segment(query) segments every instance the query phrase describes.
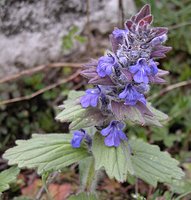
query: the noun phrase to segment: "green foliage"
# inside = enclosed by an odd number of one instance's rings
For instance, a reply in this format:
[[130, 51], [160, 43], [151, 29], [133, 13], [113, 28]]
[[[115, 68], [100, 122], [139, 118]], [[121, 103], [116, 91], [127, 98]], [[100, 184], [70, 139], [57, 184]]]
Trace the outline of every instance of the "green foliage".
[[75, 26], [71, 27], [71, 28], [67, 35], [63, 37], [62, 42], [62, 46], [63, 50], [71, 50], [74, 45], [74, 42], [77, 41], [82, 44], [86, 42], [87, 41], [86, 37], [82, 36], [78, 34], [79, 30], [80, 29], [76, 26]]
[[95, 170], [98, 170], [104, 168], [106, 172], [110, 178], [114, 178], [119, 181], [123, 182], [127, 180], [127, 173], [134, 174], [134, 170], [130, 158], [130, 154], [129, 149], [127, 144], [123, 142], [118, 148], [112, 147], [108, 147], [104, 144], [103, 139], [103, 137], [99, 134], [94, 135], [92, 150], [95, 160]]
[[[148, 144], [140, 140], [129, 140], [129, 147], [123, 143], [117, 148], [113, 147], [107, 147], [104, 145], [103, 138], [99, 135], [95, 135], [92, 150], [93, 154], [95, 158], [95, 169], [97, 170], [103, 167], [110, 178], [114, 177], [119, 181], [126, 181], [128, 173], [132, 174], [137, 177], [142, 179], [146, 182], [156, 187], [158, 182], [162, 182], [172, 184], [174, 180], [180, 180], [184, 175], [183, 171], [178, 166], [178, 161], [170, 157], [170, 155], [166, 152], [161, 152], [158, 146]], [[132, 153], [133, 154], [129, 155], [129, 148], [131, 148]]]
[[37, 168], [38, 173], [41, 174], [48, 171], [52, 171], [61, 170], [65, 167], [81, 160], [84, 158], [89, 156], [88, 152], [84, 146], [78, 149], [72, 148], [70, 143], [71, 139], [71, 135], [67, 134], [54, 134], [40, 135], [34, 134], [32, 138], [26, 141], [24, 140], [17, 140], [16, 142], [17, 146], [10, 149], [6, 151], [3, 157], [8, 160], [10, 165], [17, 164], [20, 169], [25, 167], [30, 168]]
[[[173, 156], [179, 158], [183, 164], [190, 156], [188, 150], [190, 139], [190, 135], [191, 125], [190, 121], [191, 117], [191, 93], [188, 86], [183, 89], [178, 89], [172, 90], [156, 98], [152, 99], [152, 105], [158, 109], [163, 111], [171, 117], [162, 121], [161, 123], [167, 121], [164, 127], [156, 128], [158, 127], [147, 127], [145, 128], [137, 126], [128, 126], [128, 134], [129, 138], [137, 136], [136, 137], [142, 138], [146, 141], [151, 141], [158, 144], [164, 149], [167, 147], [172, 152]], [[168, 62], [166, 58], [161, 64], [161, 68], [168, 70], [170, 70], [170, 74], [167, 85], [190, 79], [191, 73], [191, 56], [191, 35], [190, 37], [191, 26], [189, 25], [191, 16], [189, 0], [182, 1], [174, 0], [163, 0], [159, 1], [149, 0], [141, 0], [136, 2], [136, 4], [151, 3], [152, 9], [155, 19], [154, 21], [156, 25], [169, 26], [169, 36], [168, 45], [173, 45], [173, 51], [168, 56]], [[0, 125], [1, 123], [0, 132], [1, 150], [2, 150], [10, 146], [16, 138], [28, 138], [31, 132], [35, 132], [42, 129], [47, 132], [53, 131], [57, 132], [61, 131], [60, 127], [51, 119], [54, 117], [54, 110], [50, 108], [50, 104], [56, 105], [53, 101], [60, 94], [60, 90], [66, 96], [68, 92], [73, 84], [71, 82], [67, 87], [61, 86], [61, 88], [47, 92], [31, 101], [26, 102], [22, 102], [8, 106], [1, 106]], [[22, 82], [7, 84], [0, 86], [1, 96], [1, 100], [26, 95], [44, 87], [47, 83], [51, 83], [52, 80], [40, 73], [26, 78]], [[70, 31], [69, 36], [63, 37], [63, 45], [64, 51], [70, 50], [74, 46], [76, 41], [84, 43], [86, 38], [78, 35], [78, 28], [73, 27]], [[189, 192], [190, 186], [189, 182], [183, 183], [182, 180], [171, 185], [172, 192], [179, 193], [184, 195]], [[163, 196], [170, 199], [170, 192], [165, 192], [160, 189], [160, 193], [157, 193], [153, 200], [159, 196]], [[167, 86], [157, 86], [152, 89], [152, 94], [158, 93], [159, 90]], [[85, 123], [83, 120], [81, 125], [77, 123], [82, 121], [80, 118], [73, 127], [74, 129], [82, 127]], [[64, 68], [62, 74], [67, 75], [68, 68]], [[150, 182], [155, 183], [153, 175], [148, 174], [152, 177]], [[148, 146], [142, 145], [146, 148], [150, 149]], [[57, 74], [53, 77], [57, 79]], [[130, 176], [128, 174], [128, 181]], [[134, 184], [132, 179], [131, 183]]]
[[9, 189], [9, 184], [15, 181], [20, 171], [18, 168], [19, 167], [14, 166], [6, 170], [4, 170], [4, 171], [0, 173], [0, 194], [1, 196], [2, 192], [8, 189]]
[[175, 180], [181, 180], [184, 175], [182, 169], [178, 167], [179, 162], [171, 157], [169, 153], [160, 151], [159, 147], [155, 145], [151, 145], [147, 143], [140, 140], [130, 140], [130, 144], [132, 151], [133, 155], [131, 157], [132, 164], [134, 169], [135, 173], [136, 176], [142, 179], [146, 182], [154, 186], [155, 187], [157, 186], [157, 182], [162, 182], [172, 184], [174, 179]]
[[84, 191], [94, 191], [96, 186], [97, 179], [96, 175], [98, 174], [95, 172], [94, 165], [94, 158], [92, 157], [88, 157], [84, 159], [79, 162], [79, 169], [81, 188]]

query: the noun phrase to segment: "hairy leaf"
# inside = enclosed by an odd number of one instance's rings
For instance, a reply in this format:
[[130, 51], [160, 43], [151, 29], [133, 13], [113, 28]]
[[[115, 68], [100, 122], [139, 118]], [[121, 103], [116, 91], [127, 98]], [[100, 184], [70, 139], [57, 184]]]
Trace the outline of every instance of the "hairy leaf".
[[[142, 179], [146, 182], [156, 187], [157, 183], [161, 182], [169, 184], [172, 184], [174, 180], [180, 180], [184, 175], [183, 171], [178, 166], [178, 161], [172, 158], [169, 153], [160, 151], [159, 147], [155, 145], [151, 145], [138, 139], [129, 141], [129, 147], [127, 143], [121, 142], [120, 146], [116, 148], [114, 147], [106, 147], [103, 141], [103, 137], [98, 134], [94, 136], [92, 151], [95, 158], [95, 169], [97, 170], [103, 167], [110, 178], [114, 178], [119, 181], [126, 181], [128, 173], [129, 173], [137, 177]], [[131, 155], [128, 153], [131, 152]]]
[[34, 134], [32, 138], [28, 140], [17, 140], [16, 142], [17, 146], [10, 149], [6, 151], [3, 157], [8, 160], [10, 165], [17, 164], [20, 169], [25, 167], [30, 168], [37, 168], [40, 175], [44, 172], [54, 170], [54, 171], [63, 169], [65, 167], [79, 161], [84, 158], [89, 156], [89, 155], [85, 147], [83, 146], [77, 149], [71, 147], [70, 140], [71, 142], [72, 135], [68, 134], [45, 134], [47, 135]]
[[95, 162], [94, 164], [94, 159], [93, 157], [89, 157], [84, 159], [79, 162], [79, 168], [80, 180], [83, 192], [84, 191], [94, 191], [97, 183], [97, 175], [96, 177], [97, 173], [95, 171], [95, 166], [94, 168]]
[[131, 149], [133, 154], [132, 153], [131, 159], [135, 173], [137, 177], [142, 179], [146, 182], [156, 187], [157, 186], [157, 182], [162, 182], [170, 184], [172, 184], [174, 180], [181, 180], [184, 175], [183, 171], [178, 166], [179, 162], [171, 157], [169, 153], [160, 151], [159, 147], [155, 145], [151, 145], [147, 143], [137, 139], [138, 140], [131, 140], [129, 141]]
[[2, 192], [8, 189], [9, 189], [9, 184], [16, 180], [16, 178], [20, 171], [18, 168], [19, 167], [14, 166], [0, 173], [0, 196]]
[[121, 144], [119, 147], [109, 147], [105, 146], [103, 139], [103, 137], [99, 134], [94, 135], [92, 150], [95, 160], [95, 170], [100, 170], [98, 169], [104, 168], [106, 172], [110, 178], [114, 178], [119, 181], [122, 182], [126, 181], [128, 172], [131, 174], [135, 173], [134, 172], [130, 158], [129, 149], [127, 143], [123, 142]]
[[121, 102], [116, 102], [112, 101], [111, 104], [112, 111], [117, 119], [120, 120], [124, 120], [128, 122], [137, 123], [143, 125], [149, 125], [162, 126], [161, 122], [163, 122], [168, 119], [168, 116], [160, 111], [152, 107], [150, 103], [147, 103], [146, 107], [144, 104], [141, 104], [139, 103], [135, 106], [128, 106], [123, 104], [125, 103]]

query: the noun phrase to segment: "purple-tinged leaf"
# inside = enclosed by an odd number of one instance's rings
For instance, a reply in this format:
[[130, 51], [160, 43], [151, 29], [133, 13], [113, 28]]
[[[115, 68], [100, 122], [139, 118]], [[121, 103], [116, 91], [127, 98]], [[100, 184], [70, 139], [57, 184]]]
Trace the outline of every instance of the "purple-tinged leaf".
[[164, 70], [160, 69], [158, 69], [158, 71], [157, 76], [161, 77], [169, 74], [169, 71]]
[[99, 77], [97, 74], [93, 77], [95, 78], [91, 78], [88, 83], [92, 84], [103, 85], [113, 86], [114, 84], [109, 76], [103, 77]]
[[136, 107], [141, 113], [143, 115], [154, 116], [152, 112], [148, 109], [146, 105], [141, 102], [137, 102]]
[[151, 83], [160, 84], [165, 84], [166, 82], [167, 81], [157, 76], [150, 76], [149, 79]]
[[139, 26], [144, 26], [146, 24], [151, 24], [153, 19], [152, 15], [150, 15], [145, 17], [139, 22]]
[[146, 4], [139, 12], [136, 16], [135, 21], [135, 23], [137, 23], [142, 19], [147, 16], [150, 15], [150, 5]]
[[121, 40], [116, 38], [114, 38], [114, 37], [111, 33], [109, 37], [110, 39], [110, 41], [112, 45], [112, 49], [114, 53], [116, 53], [118, 49], [119, 45], [121, 42]]
[[123, 74], [124, 74], [126, 79], [127, 79], [127, 82], [131, 82], [133, 79], [132, 74], [129, 72], [130, 71], [124, 68], [121, 69], [121, 70]]
[[168, 28], [162, 27], [156, 27], [158, 28], [153, 28], [152, 32], [154, 33], [154, 37], [159, 37], [160, 36], [168, 33]]
[[125, 25], [125, 27], [129, 30], [130, 30], [133, 24], [134, 23], [130, 20], [127, 20], [124, 25]]

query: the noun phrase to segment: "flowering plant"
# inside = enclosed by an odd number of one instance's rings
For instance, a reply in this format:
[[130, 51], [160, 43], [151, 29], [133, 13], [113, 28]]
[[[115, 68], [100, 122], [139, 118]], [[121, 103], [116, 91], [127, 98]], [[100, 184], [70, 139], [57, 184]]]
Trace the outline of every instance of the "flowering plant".
[[[145, 120], [145, 116], [152, 118], [155, 114], [149, 108], [148, 103], [145, 97], [150, 88], [150, 84], [162, 84], [166, 81], [161, 78], [169, 72], [158, 68], [156, 59], [165, 57], [165, 53], [169, 51], [172, 47], [166, 47], [162, 45], [167, 40], [167, 28], [157, 27], [151, 27], [152, 19], [149, 5], [145, 5], [138, 14], [125, 22], [125, 29], [115, 29], [110, 36], [110, 40], [112, 44], [112, 52], [108, 51], [105, 55], [99, 58], [98, 61], [94, 60], [90, 63], [87, 64], [81, 74], [89, 79], [89, 83], [95, 84], [95, 88], [86, 90], [85, 94], [80, 98], [79, 102], [83, 108], [88, 108], [91, 112], [91, 107], [98, 113], [100, 113], [99, 118], [102, 117], [102, 119], [99, 123], [95, 118], [95, 125], [102, 135], [105, 136], [105, 145], [119, 147], [121, 140], [128, 140], [123, 130], [128, 117], [131, 122], [138, 111], [143, 119], [137, 122], [143, 125], [147, 124], [147, 120]], [[85, 135], [82, 133], [80, 137], [78, 131], [74, 133], [74, 137], [72, 141], [72, 145], [74, 148], [79, 147], [79, 143]], [[57, 119], [62, 119], [59, 114]], [[77, 146], [74, 141], [78, 141]]]
[[157, 146], [148, 144], [139, 139], [128, 138], [128, 125], [136, 124], [162, 126], [162, 123], [166, 121], [167, 115], [153, 108], [146, 98], [152, 84], [161, 84], [165, 83], [164, 77], [169, 72], [158, 68], [158, 59], [165, 57], [165, 55], [171, 48], [163, 45], [167, 38], [167, 28], [151, 26], [153, 18], [150, 12], [150, 5], [145, 5], [137, 14], [125, 22], [125, 29], [121, 29], [115, 28], [110, 36], [110, 40], [112, 45], [112, 51], [107, 51], [105, 55], [85, 65], [81, 74], [89, 79], [89, 83], [94, 85], [94, 88], [88, 89], [84, 92], [78, 91], [71, 91], [67, 99], [61, 107], [62, 111], [57, 115], [56, 119], [62, 122], [70, 122], [69, 128], [72, 134], [63, 134], [33, 135], [32, 139], [25, 141], [17, 141], [17, 146], [5, 152], [4, 158], [8, 159], [10, 165], [17, 164], [19, 168], [27, 167], [30, 168], [37, 168], [38, 173], [43, 175], [55, 171], [61, 170], [67, 166], [77, 162], [79, 163], [80, 174], [82, 186], [82, 190], [90, 192], [95, 192], [97, 180], [100, 171], [104, 170], [108, 176], [122, 182], [127, 181], [128, 176], [132, 176], [143, 179], [146, 182], [156, 187], [158, 182], [162, 182], [171, 185], [180, 180], [185, 175], [178, 166], [179, 163], [166, 152], [162, 152]]

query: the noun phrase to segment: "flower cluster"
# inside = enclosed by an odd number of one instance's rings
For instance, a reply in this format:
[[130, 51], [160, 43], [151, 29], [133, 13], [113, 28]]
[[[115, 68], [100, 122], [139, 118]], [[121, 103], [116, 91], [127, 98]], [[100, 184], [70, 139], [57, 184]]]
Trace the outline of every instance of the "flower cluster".
[[[123, 130], [126, 127], [123, 119], [118, 117], [120, 112], [125, 112], [126, 108], [135, 107], [142, 112], [147, 109], [147, 101], [145, 96], [149, 91], [151, 83], [160, 84], [164, 83], [165, 81], [162, 77], [169, 72], [159, 69], [157, 59], [165, 57], [165, 54], [172, 48], [163, 45], [167, 38], [167, 28], [159, 27], [151, 27], [152, 19], [149, 5], [145, 5], [135, 16], [125, 22], [125, 29], [121, 29], [115, 28], [115, 29], [110, 36], [110, 40], [112, 45], [112, 52], [108, 51], [105, 55], [99, 58], [98, 61], [92, 60], [90, 64], [85, 65], [85, 69], [82, 71], [82, 75], [89, 79], [89, 83], [95, 85], [95, 88], [86, 90], [86, 94], [80, 98], [82, 108], [94, 107], [99, 109], [108, 120], [108, 115], [110, 120], [107, 124], [103, 123], [99, 128], [100, 133], [105, 137], [105, 145], [119, 147], [121, 140], [128, 140]], [[72, 142], [72, 147], [79, 147], [82, 140], [85, 137], [84, 134], [76, 134], [80, 132], [75, 130]]]

